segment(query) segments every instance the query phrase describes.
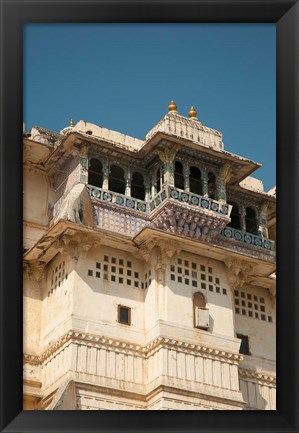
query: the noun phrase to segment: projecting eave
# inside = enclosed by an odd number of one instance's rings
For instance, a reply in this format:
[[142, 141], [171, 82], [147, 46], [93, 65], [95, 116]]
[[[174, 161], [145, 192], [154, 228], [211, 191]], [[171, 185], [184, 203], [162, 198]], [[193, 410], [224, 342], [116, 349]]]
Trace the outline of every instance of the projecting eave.
[[255, 199], [260, 199], [261, 202], [266, 202], [276, 204], [276, 198], [275, 196], [264, 191], [259, 190], [257, 189], [245, 188], [239, 185], [232, 185], [230, 189], [234, 191], [248, 196], [252, 196]]
[[244, 179], [249, 176], [261, 166], [261, 164], [246, 158], [244, 158], [224, 150], [219, 150], [213, 146], [196, 143], [189, 139], [179, 137], [175, 135], [166, 134], [162, 132], [158, 131], [147, 140], [145, 142], [138, 152], [140, 157], [142, 157], [151, 152], [156, 148], [158, 148], [161, 142], [165, 141], [181, 145], [181, 151], [184, 152], [184, 149], [194, 152], [194, 154], [206, 154], [216, 161], [219, 165], [223, 165], [227, 163], [231, 165], [231, 175], [228, 183], [231, 184], [239, 183]]

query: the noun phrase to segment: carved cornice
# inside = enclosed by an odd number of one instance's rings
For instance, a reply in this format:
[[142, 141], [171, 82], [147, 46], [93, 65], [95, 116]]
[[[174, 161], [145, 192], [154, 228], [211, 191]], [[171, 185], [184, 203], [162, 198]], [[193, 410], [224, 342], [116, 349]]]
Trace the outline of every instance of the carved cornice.
[[35, 364], [40, 364], [48, 360], [52, 355], [56, 355], [58, 350], [67, 343], [72, 343], [89, 345], [94, 346], [103, 346], [108, 349], [145, 358], [151, 355], [157, 351], [163, 348], [179, 351], [186, 353], [200, 355], [204, 357], [236, 364], [243, 359], [242, 355], [235, 353], [231, 353], [210, 347], [202, 346], [164, 337], [159, 337], [154, 340], [145, 346], [135, 344], [107, 337], [99, 336], [92, 334], [70, 331], [55, 342], [45, 351], [39, 356], [27, 354], [24, 355], [24, 362]]
[[252, 379], [256, 381], [270, 385], [276, 386], [276, 376], [272, 376], [266, 375], [260, 372], [250, 371], [252, 370], [243, 369], [239, 368], [239, 375], [241, 379]]
[[101, 242], [99, 240], [95, 241], [92, 237], [85, 234], [86, 233], [81, 233], [70, 230], [68, 230], [65, 234], [61, 235], [55, 242], [54, 247], [62, 254], [67, 254], [73, 259], [78, 260], [80, 256], [82, 258], [86, 258], [89, 250], [93, 247], [99, 246]]
[[36, 282], [40, 282], [45, 278], [46, 272], [46, 268], [47, 264], [46, 263], [41, 261], [35, 260], [35, 261], [28, 262], [30, 261], [24, 261], [23, 264], [23, 268], [24, 276], [31, 279], [35, 280]]

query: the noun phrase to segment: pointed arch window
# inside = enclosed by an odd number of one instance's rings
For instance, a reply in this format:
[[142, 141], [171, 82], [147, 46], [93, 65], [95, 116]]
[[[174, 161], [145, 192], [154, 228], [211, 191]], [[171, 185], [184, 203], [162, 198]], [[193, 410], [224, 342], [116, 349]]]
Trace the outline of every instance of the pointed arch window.
[[236, 203], [231, 202], [227, 204], [233, 205], [232, 206], [232, 209], [230, 217], [231, 218], [231, 222], [227, 225], [230, 227], [234, 228], [238, 230], [241, 230], [241, 224], [240, 220], [239, 207]]
[[190, 168], [189, 182], [190, 180], [190, 192], [192, 192], [199, 195], [202, 195], [202, 183], [201, 172], [199, 168], [192, 166]]
[[184, 190], [184, 178], [183, 169], [183, 165], [181, 162], [177, 161], [175, 163], [174, 175], [175, 183], [175, 187], [179, 189]]
[[101, 188], [103, 183], [103, 166], [101, 161], [97, 159], [93, 158], [90, 161], [89, 165], [88, 176], [88, 184]]
[[115, 165], [111, 165], [110, 170], [108, 182], [108, 189], [111, 191], [116, 192], [121, 194], [125, 194], [125, 183], [124, 170], [119, 166]]
[[145, 191], [144, 180], [143, 175], [137, 172], [134, 172], [132, 177], [131, 184], [131, 196], [138, 199], [143, 200], [145, 199]]
[[246, 228], [246, 232], [256, 235], [258, 235], [258, 227], [256, 215], [256, 211], [252, 208], [250, 207], [246, 207], [245, 224]]

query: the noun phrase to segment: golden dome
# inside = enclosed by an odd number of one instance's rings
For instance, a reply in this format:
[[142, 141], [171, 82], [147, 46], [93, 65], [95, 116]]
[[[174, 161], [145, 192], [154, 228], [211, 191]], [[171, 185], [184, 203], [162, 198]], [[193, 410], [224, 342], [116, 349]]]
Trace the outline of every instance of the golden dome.
[[68, 126], [73, 127], [74, 127], [74, 121], [71, 117], [70, 121], [70, 125]]
[[197, 116], [197, 112], [195, 108], [192, 106], [189, 111], [189, 113], [188, 113], [190, 118], [193, 118]]
[[173, 100], [171, 100], [168, 107], [169, 111], [177, 111], [177, 106]]

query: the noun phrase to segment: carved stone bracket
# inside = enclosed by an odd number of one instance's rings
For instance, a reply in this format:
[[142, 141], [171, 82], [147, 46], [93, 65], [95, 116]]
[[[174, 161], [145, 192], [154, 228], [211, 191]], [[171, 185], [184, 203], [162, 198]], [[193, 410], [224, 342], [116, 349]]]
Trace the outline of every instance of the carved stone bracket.
[[181, 248], [178, 242], [172, 241], [167, 241], [161, 240], [157, 237], [156, 237], [144, 242], [139, 248], [140, 255], [145, 261], [151, 263], [159, 269], [170, 263], [170, 262], [174, 257], [175, 255], [179, 255], [181, 251]]
[[99, 246], [101, 242], [99, 241], [95, 241], [90, 237], [85, 234], [77, 233], [65, 233], [56, 241], [55, 246], [58, 251], [62, 254], [67, 254], [73, 259], [78, 260], [80, 256], [82, 259], [86, 258], [89, 250], [93, 247]]
[[41, 261], [36, 260], [30, 262], [26, 261], [24, 262], [23, 267], [24, 276], [31, 279], [35, 280], [35, 281], [40, 283], [41, 282], [45, 279], [46, 271], [46, 263]]
[[234, 258], [229, 258], [225, 260], [225, 264], [228, 270], [228, 278], [231, 288], [234, 289], [238, 287], [240, 288], [246, 283], [250, 283], [253, 279], [252, 270], [253, 272], [253, 266], [245, 261], [237, 260]]

